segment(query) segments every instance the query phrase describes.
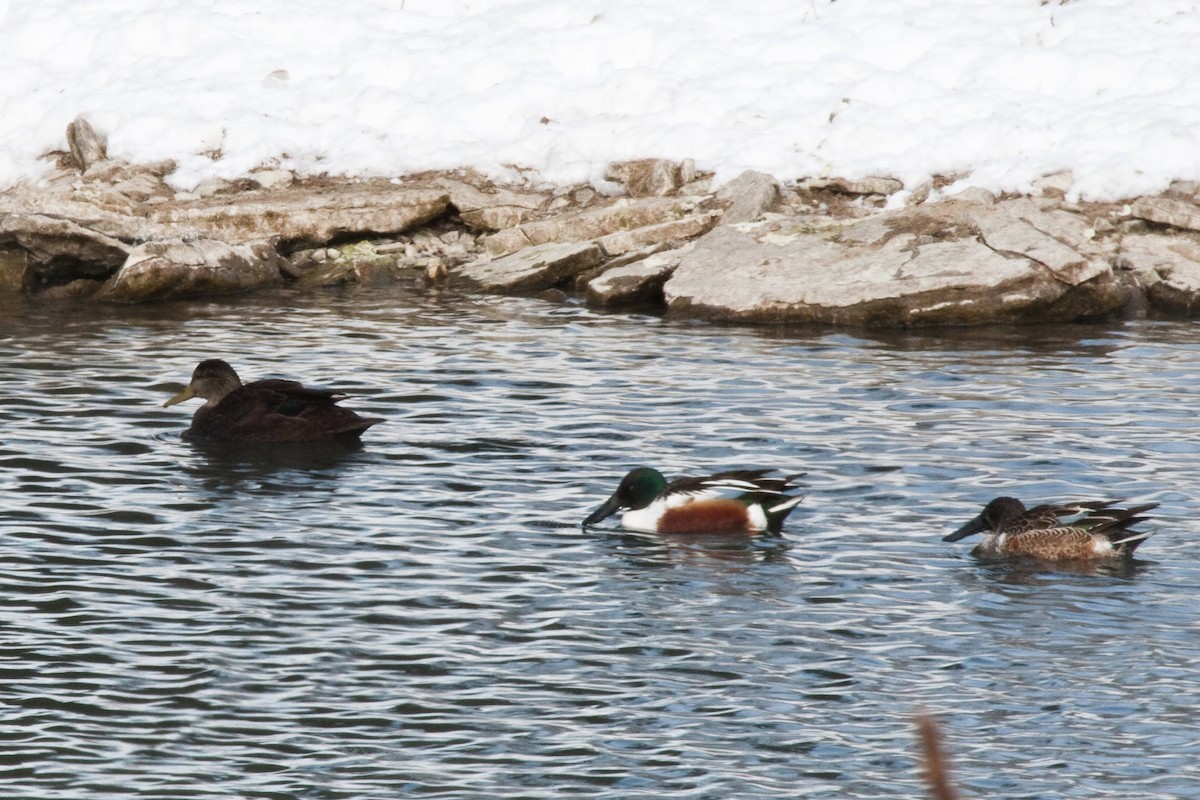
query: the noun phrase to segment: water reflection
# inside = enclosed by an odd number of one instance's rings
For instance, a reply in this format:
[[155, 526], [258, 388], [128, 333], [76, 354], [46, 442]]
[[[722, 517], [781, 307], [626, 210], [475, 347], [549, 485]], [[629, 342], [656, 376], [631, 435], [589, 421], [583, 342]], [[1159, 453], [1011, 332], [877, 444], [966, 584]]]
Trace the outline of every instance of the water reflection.
[[307, 443], [255, 443], [187, 442], [199, 457], [189, 462], [189, 471], [198, 479], [236, 475], [263, 477], [282, 470], [292, 470], [302, 472], [325, 471], [332, 475], [338, 474], [335, 468], [362, 453], [365, 445], [360, 441], [333, 440]]
[[[1200, 354], [1191, 322], [895, 333], [719, 327], [500, 298], [349, 291], [305, 299], [287, 295], [135, 308], [0, 306], [0, 494], [3, 702], [12, 712], [1, 763], [29, 797], [122, 796], [144, 798], [267, 796], [777, 797], [918, 796], [910, 712], [920, 706], [941, 717], [964, 793], [1093, 798], [1189, 797], [1200, 791], [1190, 698], [1200, 686], [1193, 523], [1198, 489], [1193, 377]], [[359, 413], [388, 418], [351, 451], [228, 452], [179, 440], [188, 418], [159, 404], [201, 358], [229, 357], [249, 376], [295, 376], [352, 393]], [[807, 495], [778, 539], [681, 540], [578, 527], [618, 475], [641, 463], [678, 475], [757, 466], [806, 473]], [[1161, 502], [1140, 561], [1079, 572], [1055, 564], [981, 564], [939, 538], [998, 493], [1030, 498], [1099, 497]]]
[[1152, 567], [1155, 562], [1138, 559], [1116, 559], [1101, 561], [1050, 561], [1032, 558], [1020, 558], [997, 560], [968, 557], [978, 569], [978, 573], [1000, 583], [1040, 586], [1055, 583], [1059, 575], [1098, 576], [1131, 580], [1147, 569]]
[[648, 534], [630, 531], [608, 531], [589, 526], [584, 533], [609, 543], [610, 548], [632, 564], [644, 568], [671, 568], [714, 561], [746, 564], [767, 563], [786, 560], [786, 554], [792, 545], [787, 539], [771, 536], [711, 536]]

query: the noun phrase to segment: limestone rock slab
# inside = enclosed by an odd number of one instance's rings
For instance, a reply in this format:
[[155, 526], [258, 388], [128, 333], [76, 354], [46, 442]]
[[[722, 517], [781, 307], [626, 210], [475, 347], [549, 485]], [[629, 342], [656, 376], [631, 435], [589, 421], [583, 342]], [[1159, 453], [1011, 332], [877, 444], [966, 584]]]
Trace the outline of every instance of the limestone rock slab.
[[1077, 284], [1091, 279], [1110, 268], [1107, 264], [1089, 259], [1074, 248], [1035, 227], [1008, 208], [1003, 206], [989, 207], [972, 217], [984, 243], [993, 250], [1019, 255], [1043, 265], [1063, 280], [1071, 284]]
[[1200, 231], [1200, 206], [1185, 200], [1168, 197], [1143, 197], [1135, 201], [1131, 207], [1131, 212], [1134, 217], [1157, 223], [1187, 230]]
[[749, 230], [721, 226], [698, 240], [663, 287], [670, 314], [732, 320], [813, 322], [892, 327], [1062, 321], [1106, 314], [1122, 306], [1127, 292], [1103, 263], [1074, 271], [1075, 284], [1041, 263], [1008, 251], [999, 252], [965, 230], [940, 239], [911, 232], [898, 233], [877, 246], [845, 245], [827, 232], [789, 232], [785, 227], [762, 224]]
[[518, 206], [492, 206], [469, 211], [460, 212], [460, 217], [464, 223], [474, 229], [484, 231], [498, 231], [518, 226], [528, 221], [534, 217], [536, 211]]
[[258, 188], [266, 190], [278, 190], [292, 185], [296, 178], [295, 174], [289, 170], [279, 169], [264, 169], [251, 172], [249, 178]]
[[572, 213], [567, 213], [548, 219], [525, 223], [515, 228], [503, 230], [488, 238], [486, 245], [488, 252], [494, 255], [506, 255], [527, 246], [551, 243], [591, 241], [618, 231], [640, 228], [674, 220], [694, 213], [698, 206], [697, 198], [643, 198], [639, 199], [622, 199], [605, 206]]
[[464, 223], [478, 230], [496, 231], [517, 226], [534, 218], [538, 210], [546, 206], [552, 197], [547, 193], [499, 188], [484, 189], [465, 181], [442, 179], [435, 184], [448, 192], [451, 205], [457, 210]]
[[802, 185], [809, 189], [827, 189], [845, 194], [858, 195], [890, 195], [903, 189], [903, 183], [896, 179], [883, 176], [869, 176], [857, 179], [835, 178], [815, 178], [804, 181]]
[[451, 204], [461, 213], [496, 207], [505, 207], [535, 210], [543, 207], [550, 200], [550, 195], [544, 192], [522, 191], [505, 188], [495, 188], [485, 189], [468, 182], [446, 178], [436, 181], [436, 186], [444, 189], [449, 195]]
[[460, 275], [487, 289], [500, 292], [528, 292], [551, 288], [579, 273], [597, 266], [605, 256], [600, 247], [592, 242], [574, 242], [537, 245], [494, 260], [483, 259], [463, 266], [457, 271]]
[[63, 283], [80, 278], [106, 277], [124, 262], [131, 250], [130, 246], [118, 239], [70, 220], [42, 214], [9, 213], [0, 215], [0, 244], [15, 244], [28, 253], [33, 263], [31, 267], [40, 280], [52, 283]]
[[664, 159], [641, 159], [608, 164], [604, 178], [624, 185], [629, 195], [633, 197], [664, 196], [675, 191], [682, 184], [680, 166], [674, 162]]
[[92, 164], [105, 160], [107, 156], [106, 151], [107, 143], [104, 137], [100, 136], [85, 118], [79, 116], [73, 122], [68, 124], [66, 135], [69, 150], [74, 161], [80, 170], [87, 170]]
[[688, 215], [679, 219], [624, 231], [620, 231], [598, 238], [596, 241], [608, 255], [617, 255], [651, 245], [698, 236], [712, 228], [716, 221], [716, 215], [707, 213]]
[[325, 192], [293, 187], [273, 192], [268, 196], [246, 196], [233, 202], [226, 198], [209, 198], [152, 210], [149, 215], [151, 221], [170, 230], [177, 236], [195, 235], [231, 242], [248, 241], [276, 236], [285, 241], [325, 242], [337, 236], [400, 233], [433, 220], [445, 214], [449, 206], [449, 194], [439, 189], [382, 186], [376, 184]]
[[781, 194], [781, 186], [774, 177], [764, 173], [752, 171], [745, 171], [721, 188], [716, 195], [717, 201], [730, 203], [722, 218], [722, 224], [732, 224], [755, 221], [778, 204]]
[[128, 302], [208, 296], [235, 293], [281, 282], [281, 269], [287, 264], [269, 242], [236, 245], [210, 240], [152, 242], [136, 247], [119, 270], [99, 291], [97, 298], [111, 301]]
[[693, 245], [689, 244], [677, 249], [653, 253], [644, 258], [608, 269], [587, 283], [586, 298], [589, 307], [611, 307], [644, 303], [662, 300], [662, 286]]
[[1191, 237], [1146, 234], [1125, 236], [1122, 240], [1118, 260], [1122, 267], [1132, 270], [1151, 304], [1156, 308], [1173, 313], [1193, 315], [1200, 311], [1200, 242]]

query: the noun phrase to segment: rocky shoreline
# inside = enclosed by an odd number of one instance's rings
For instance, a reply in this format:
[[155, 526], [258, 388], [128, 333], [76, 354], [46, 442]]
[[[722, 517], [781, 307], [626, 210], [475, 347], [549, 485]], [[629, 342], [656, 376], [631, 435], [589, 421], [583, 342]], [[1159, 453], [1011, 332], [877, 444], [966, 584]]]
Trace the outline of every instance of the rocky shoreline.
[[174, 164], [133, 164], [106, 159], [103, 142], [81, 118], [68, 128], [68, 146], [50, 178], [0, 192], [0, 292], [39, 299], [129, 303], [212, 296], [287, 284], [314, 288], [350, 284], [463, 282], [485, 292], [528, 294], [582, 292], [590, 307], [655, 306], [671, 316], [734, 321], [892, 327], [1077, 321], [1148, 310], [1188, 316], [1200, 309], [1200, 185], [1180, 182], [1161, 195], [1108, 204], [1068, 202], [1069, 175], [1048, 176], [1036, 196], [998, 197], [977, 187], [929, 201], [944, 184], [909, 187], [885, 177], [855, 181], [811, 179], [784, 186], [768, 175], [747, 172], [713, 192], [711, 180], [691, 164], [652, 159], [610, 164], [605, 192], [592, 187], [498, 186], [469, 171], [414, 175], [392, 180], [302, 179], [285, 170], [263, 168], [238, 181], [210, 180], [192, 192], [176, 192], [164, 181]]

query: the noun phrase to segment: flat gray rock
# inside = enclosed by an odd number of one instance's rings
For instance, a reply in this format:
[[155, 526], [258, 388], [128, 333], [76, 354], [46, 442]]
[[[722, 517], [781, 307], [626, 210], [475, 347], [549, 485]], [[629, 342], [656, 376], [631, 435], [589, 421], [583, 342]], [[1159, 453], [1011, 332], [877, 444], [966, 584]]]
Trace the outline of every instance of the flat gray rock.
[[775, 178], [767, 174], [753, 171], [746, 171], [720, 189], [716, 195], [716, 200], [730, 204], [722, 217], [722, 224], [732, 224], [755, 221], [759, 219], [778, 204], [781, 193], [781, 187]]
[[1173, 313], [1194, 314], [1200, 310], [1200, 243], [1195, 238], [1154, 234], [1124, 236], [1119, 253], [1119, 265], [1132, 271], [1150, 303], [1156, 308]]
[[449, 179], [443, 179], [435, 181], [437, 187], [444, 188], [450, 198], [451, 203], [460, 213], [473, 212], [495, 207], [516, 208], [535, 210], [543, 207], [550, 201], [550, 194], [545, 192], [523, 191], [505, 188], [496, 188], [485, 190], [471, 183]]
[[654, 253], [638, 260], [608, 269], [587, 283], [586, 296], [588, 305], [595, 307], [610, 307], [662, 301], [662, 286], [693, 246], [689, 244], [677, 249]]
[[250, 241], [274, 236], [287, 241], [325, 242], [340, 235], [396, 234], [409, 230], [442, 216], [449, 207], [449, 196], [443, 189], [384, 187], [376, 183], [357, 188], [350, 187], [334, 192], [294, 187], [257, 196], [217, 197], [152, 209], [149, 214], [150, 221], [177, 236], [194, 235], [231, 242]]
[[818, 178], [810, 179], [804, 182], [805, 188], [822, 189], [828, 189], [846, 194], [857, 195], [890, 195], [903, 189], [903, 183], [897, 179], [881, 176], [869, 176], [857, 179], [831, 178]]
[[458, 274], [490, 290], [508, 293], [534, 292], [551, 288], [579, 273], [595, 267], [602, 261], [604, 254], [599, 246], [590, 242], [574, 242], [562, 244], [546, 244], [529, 247], [513, 254], [492, 260], [485, 259], [465, 265], [458, 270]]
[[107, 281], [96, 295], [98, 299], [126, 302], [198, 297], [236, 293], [281, 282], [281, 269], [287, 264], [268, 242], [234, 245], [210, 240], [193, 241], [165, 241], [148, 243], [135, 248], [117, 274]]
[[717, 220], [716, 212], [694, 214], [675, 220], [609, 234], [595, 240], [608, 255], [618, 255], [644, 247], [668, 242], [693, 238], [704, 233], [713, 227]]
[[131, 251], [131, 246], [112, 236], [69, 220], [41, 214], [10, 213], [0, 215], [0, 244], [15, 244], [27, 252], [31, 260], [31, 268], [37, 277], [46, 282], [59, 283], [78, 278], [105, 278], [124, 262]]
[[872, 245], [839, 241], [837, 229], [815, 231], [801, 224], [790, 226], [786, 218], [752, 226], [720, 227], [700, 238], [663, 287], [670, 314], [715, 319], [778, 322], [812, 322], [890, 327], [982, 324], [992, 322], [1053, 322], [1100, 316], [1122, 307], [1127, 294], [1105, 262], [1068, 254], [1070, 249], [1015, 216], [987, 216], [982, 226], [973, 225], [966, 207], [940, 206], [924, 215], [909, 208], [880, 218], [892, 231]]
[[486, 246], [491, 255], [505, 255], [533, 245], [552, 243], [592, 241], [616, 232], [635, 229], [672, 221], [694, 214], [700, 204], [697, 198], [654, 198], [621, 199], [598, 208], [566, 213], [547, 219], [525, 223], [515, 228], [503, 230], [488, 238]]
[[1143, 197], [1132, 203], [1131, 210], [1132, 216], [1152, 222], [1187, 230], [1200, 231], [1200, 207], [1185, 200], [1168, 197]]
[[1107, 264], [1089, 259], [1078, 250], [1055, 237], [1043, 232], [1005, 206], [994, 206], [975, 214], [971, 217], [984, 243], [995, 252], [1017, 255], [1044, 266], [1067, 284], [1078, 284], [1087, 281], [1110, 269]]
[[107, 145], [106, 139], [97, 133], [85, 118], [80, 116], [67, 126], [67, 141], [69, 150], [76, 165], [81, 171], [86, 170], [95, 163], [107, 159], [106, 149]]
[[662, 196], [673, 193], [682, 183], [680, 165], [665, 159], [641, 159], [637, 160], [611, 163], [606, 169], [605, 178], [624, 185], [629, 195], [633, 197]]

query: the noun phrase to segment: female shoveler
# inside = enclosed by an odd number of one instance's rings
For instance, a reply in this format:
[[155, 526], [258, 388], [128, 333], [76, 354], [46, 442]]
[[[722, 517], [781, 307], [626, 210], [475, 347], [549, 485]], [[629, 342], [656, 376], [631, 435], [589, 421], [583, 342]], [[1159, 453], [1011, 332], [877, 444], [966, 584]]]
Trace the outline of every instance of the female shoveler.
[[971, 551], [973, 555], [986, 558], [1027, 557], [1050, 560], [1091, 560], [1129, 557], [1151, 533], [1130, 530], [1131, 526], [1146, 519], [1138, 515], [1158, 506], [1157, 502], [1122, 509], [1105, 502], [1083, 502], [1058, 506], [1042, 504], [1028, 510], [1020, 500], [1010, 497], [998, 497], [987, 504], [981, 513], [954, 532], [944, 537], [943, 541], [953, 542], [975, 533], [985, 532], [984, 540]]
[[683, 477], [669, 483], [659, 471], [647, 467], [639, 467], [629, 472], [609, 499], [582, 522], [584, 526], [594, 525], [622, 509], [621, 526], [628, 530], [674, 534], [780, 533], [784, 519], [804, 497], [793, 493], [798, 474], [778, 478], [766, 477], [772, 470], [742, 470], [721, 472], [707, 477]]

